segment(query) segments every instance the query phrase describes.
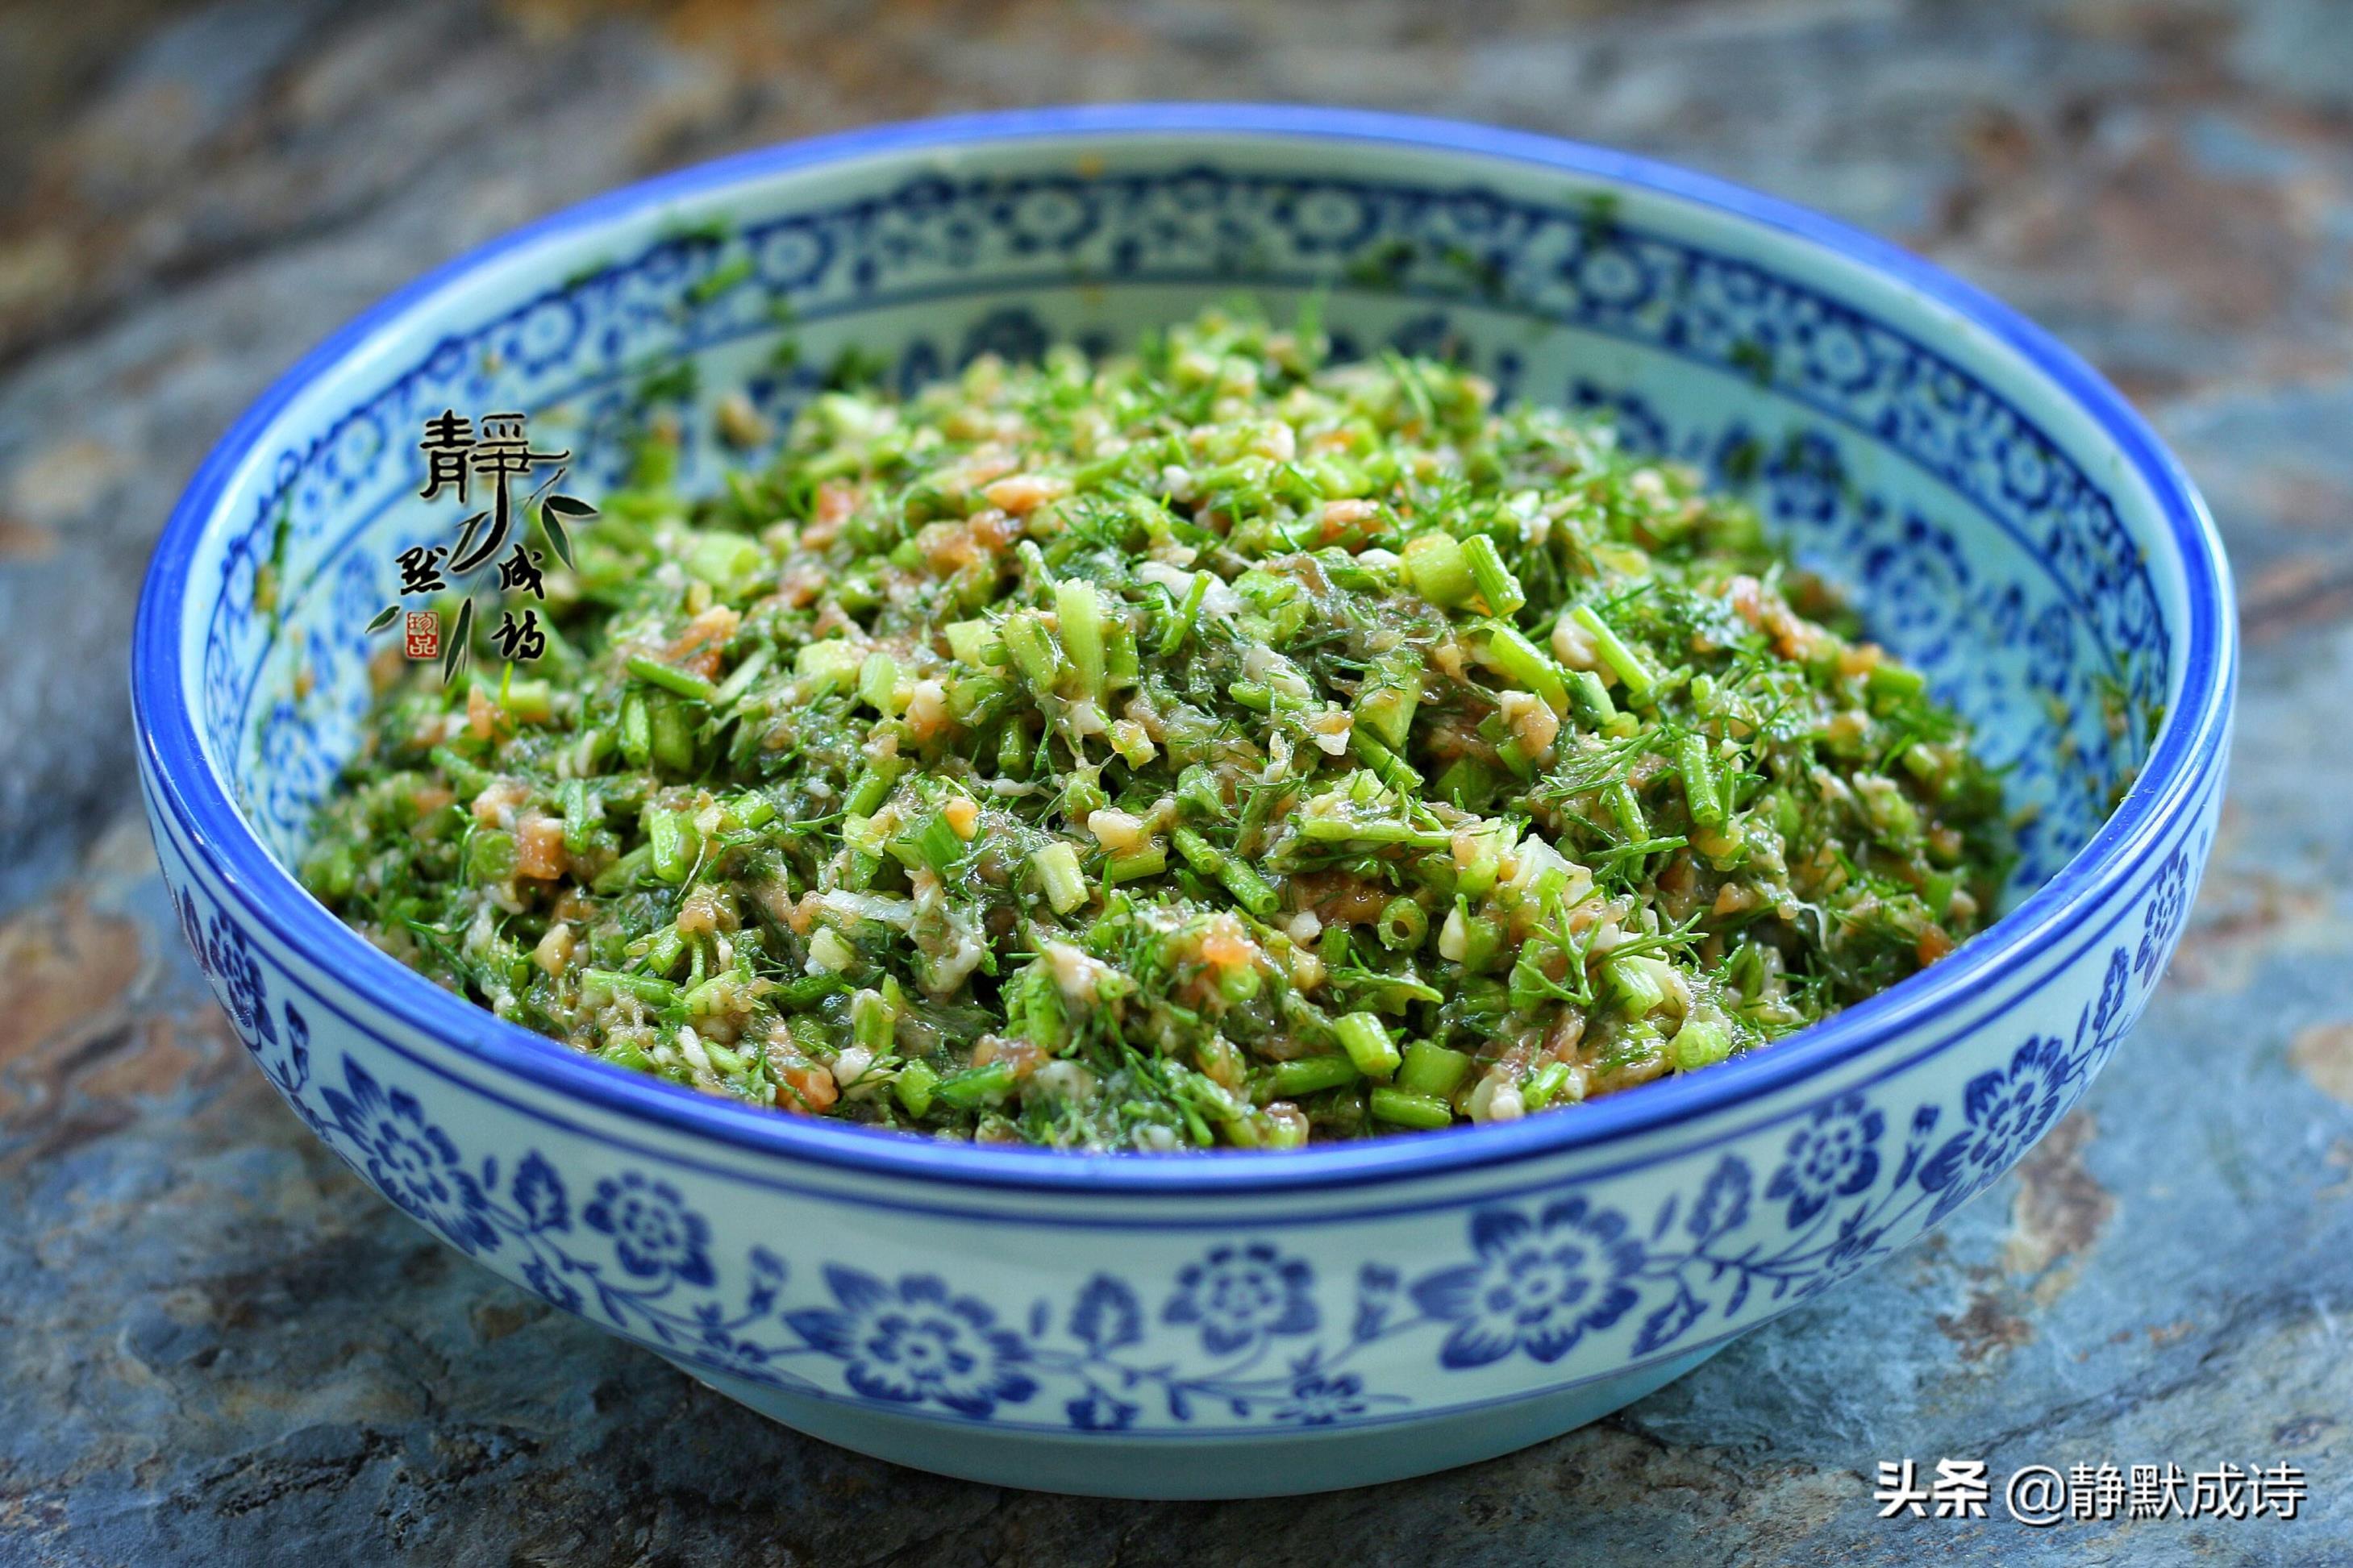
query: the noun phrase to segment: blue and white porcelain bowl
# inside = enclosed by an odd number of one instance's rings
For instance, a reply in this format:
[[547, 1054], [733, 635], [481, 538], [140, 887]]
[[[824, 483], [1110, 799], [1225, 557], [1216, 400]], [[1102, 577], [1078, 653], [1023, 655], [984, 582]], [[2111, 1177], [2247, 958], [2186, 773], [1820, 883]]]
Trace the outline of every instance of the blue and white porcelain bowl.
[[[2225, 563], [2200, 500], [2141, 420], [2080, 361], [2007, 309], [1899, 250], [1794, 207], [1644, 160], [1513, 132], [1366, 114], [1257, 107], [1136, 107], [995, 115], [862, 132], [737, 157], [610, 195], [486, 247], [387, 300], [314, 352], [241, 419], [197, 473], [159, 544], [136, 626], [134, 690], [152, 830], [188, 937], [244, 1042], [300, 1118], [389, 1200], [480, 1264], [793, 1426], [907, 1465], [1023, 1487], [1129, 1495], [1230, 1496], [1343, 1487], [1450, 1467], [1556, 1434], [1636, 1398], [1936, 1224], [2000, 1175], [2075, 1101], [2126, 1035], [2166, 965], [2207, 856], [2222, 784], [2236, 649]], [[1764, 1053], [1556, 1115], [1276, 1155], [1095, 1157], [944, 1144], [751, 1110], [612, 1068], [482, 1013], [374, 950], [311, 900], [287, 872], [368, 704], [366, 622], [396, 595], [394, 552], [448, 525], [419, 503], [421, 421], [438, 410], [527, 410], [590, 458], [589, 490], [648, 365], [693, 360], [706, 409], [729, 387], [781, 414], [853, 345], [917, 384], [984, 350], [1026, 355], [1058, 339], [1113, 345], [1240, 289], [1282, 313], [1320, 286], [1342, 352], [1395, 345], [1462, 354], [1510, 395], [1611, 411], [1629, 438], [1745, 486], [1806, 558], [1852, 586], [1876, 633], [1971, 717], [2035, 814], [2004, 918], [1928, 973]]]

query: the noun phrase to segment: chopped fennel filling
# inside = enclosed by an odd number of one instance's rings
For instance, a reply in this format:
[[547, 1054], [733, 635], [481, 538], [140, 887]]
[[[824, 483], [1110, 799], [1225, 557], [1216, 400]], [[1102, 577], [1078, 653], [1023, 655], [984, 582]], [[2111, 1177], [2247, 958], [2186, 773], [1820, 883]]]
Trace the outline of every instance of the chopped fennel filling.
[[459, 679], [387, 657], [367, 742], [318, 823], [302, 875], [318, 897], [387, 952], [481, 1005], [608, 1062], [760, 1106], [944, 1137], [1086, 1150], [1264, 1149], [1546, 1113], [1762, 1047], [1938, 960], [1982, 924], [2010, 858], [2000, 780], [1972, 755], [1964, 723], [1765, 538], [1754, 510], [1557, 408], [1497, 405], [1478, 376], [1422, 359], [1328, 363], [1320, 334], [1215, 312], [1100, 362], [1060, 348], [1032, 367], [986, 359], [903, 401], [846, 384], [805, 408], [772, 463], [738, 468], [714, 494], [678, 494], [676, 423], [650, 422], [628, 488], [575, 527], [572, 569], [549, 572], [546, 657]]

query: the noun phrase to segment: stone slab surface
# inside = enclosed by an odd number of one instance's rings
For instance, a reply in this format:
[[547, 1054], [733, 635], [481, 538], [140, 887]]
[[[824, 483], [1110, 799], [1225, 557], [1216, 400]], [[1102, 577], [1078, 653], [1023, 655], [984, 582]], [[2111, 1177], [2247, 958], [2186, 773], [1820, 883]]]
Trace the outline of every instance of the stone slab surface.
[[[1275, 0], [646, 5], [552, 0], [501, 5], [86, 0], [0, 10], [0, 1561], [85, 1563], [2353, 1563], [2353, 6], [2337, 0], [1750, 0], [1738, 4], [1283, 5]], [[2152, 415], [2206, 489], [2233, 551], [2251, 645], [2229, 822], [2179, 960], [2144, 1025], [2080, 1110], [2012, 1175], [1930, 1239], [1609, 1422], [1483, 1467], [1371, 1491], [1239, 1505], [1094, 1503], [946, 1482], [860, 1458], [776, 1429], [457, 1259], [367, 1194], [285, 1114], [216, 1017], [171, 924], [134, 811], [122, 654], [138, 576], [163, 515], [208, 441], [309, 342], [419, 269], [518, 222], [617, 182], [728, 150], [871, 120], [1010, 103], [1140, 96], [1347, 101], [1499, 121], [1662, 153], [1818, 205], [1922, 249], [2029, 310], [2092, 357]], [[2314, 1491], [2296, 1521], [2114, 1521], [2031, 1531], [2002, 1519], [1880, 1523], [1869, 1495], [1875, 1459], [1952, 1456], [1990, 1464], [2295, 1462]]]

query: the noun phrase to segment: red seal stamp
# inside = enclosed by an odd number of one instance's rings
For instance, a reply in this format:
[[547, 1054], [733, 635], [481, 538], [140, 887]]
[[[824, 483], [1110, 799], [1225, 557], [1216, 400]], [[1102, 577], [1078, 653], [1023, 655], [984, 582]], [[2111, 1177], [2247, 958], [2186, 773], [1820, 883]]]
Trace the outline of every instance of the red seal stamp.
[[438, 613], [431, 611], [409, 611], [405, 614], [405, 641], [406, 657], [411, 659], [429, 659], [438, 658], [440, 650], [440, 629]]

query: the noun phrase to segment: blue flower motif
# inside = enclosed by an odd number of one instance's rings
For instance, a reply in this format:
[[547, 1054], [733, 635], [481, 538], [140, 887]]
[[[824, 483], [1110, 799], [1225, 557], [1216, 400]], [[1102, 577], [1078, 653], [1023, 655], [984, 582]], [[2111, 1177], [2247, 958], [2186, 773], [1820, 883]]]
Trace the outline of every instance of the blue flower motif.
[[972, 1418], [988, 1418], [1000, 1401], [1021, 1404], [1036, 1394], [1039, 1385], [1025, 1369], [1031, 1353], [1018, 1334], [997, 1326], [992, 1310], [974, 1298], [951, 1295], [944, 1280], [934, 1275], [905, 1275], [894, 1288], [864, 1272], [835, 1263], [823, 1271], [839, 1309], [805, 1309], [786, 1313], [786, 1321], [812, 1348], [848, 1363], [846, 1379], [860, 1394], [904, 1405], [933, 1401]]
[[706, 1327], [702, 1341], [693, 1352], [701, 1361], [728, 1373], [752, 1381], [772, 1383], [777, 1381], [773, 1366], [774, 1353], [769, 1348], [744, 1338], [723, 1327], [714, 1324]]
[[2090, 1018], [2090, 1029], [2094, 1040], [2102, 1047], [2111, 1047], [2122, 1036], [2128, 999], [2128, 982], [2131, 971], [2126, 949], [2120, 945], [2112, 949], [2108, 966], [2104, 976], [2101, 992]]
[[[1704, 1312], [1706, 1307], [1686, 1289], [1679, 1289], [1674, 1296], [1646, 1317], [1632, 1346], [1632, 1355], [1643, 1356], [1682, 1337]], [[1737, 1310], [1736, 1304], [1726, 1304], [1726, 1316]]]
[[166, 886], [181, 925], [182, 934], [191, 950], [200, 973], [210, 978], [210, 964], [205, 939], [203, 916], [194, 891], [173, 888]]
[[1351, 1336], [1360, 1342], [1377, 1337], [1388, 1323], [1400, 1288], [1400, 1278], [1398, 1270], [1386, 1265], [1367, 1263], [1359, 1269], [1357, 1304]]
[[459, 1167], [458, 1150], [440, 1128], [427, 1120], [416, 1097], [403, 1090], [385, 1091], [364, 1069], [346, 1057], [343, 1065], [349, 1094], [330, 1087], [322, 1091], [337, 1123], [371, 1182], [396, 1205], [469, 1254], [497, 1249], [499, 1239], [485, 1215], [485, 1197], [477, 1181]]
[[539, 1258], [534, 1257], [522, 1267], [523, 1281], [534, 1291], [555, 1307], [567, 1311], [579, 1311], [582, 1304], [580, 1293]]
[[893, 382], [902, 397], [913, 398], [923, 387], [942, 377], [943, 372], [938, 351], [928, 339], [917, 338], [909, 343], [903, 351]]
[[257, 1060], [268, 1079], [285, 1095], [308, 1125], [317, 1126], [316, 1114], [301, 1097], [310, 1077], [310, 1028], [306, 1016], [289, 1000], [281, 1005], [286, 1026], [283, 1055], [272, 1059], [256, 1052]]
[[2149, 902], [2144, 907], [2144, 929], [2134, 958], [2134, 967], [2145, 984], [2153, 983], [2170, 951], [2186, 915], [2189, 900], [2189, 858], [2186, 846], [2175, 848], [2156, 877]]
[[993, 354], [1015, 363], [1036, 361], [1049, 346], [1049, 332], [1031, 311], [1015, 305], [992, 311], [970, 329], [964, 342], [961, 359], [965, 363], [985, 354]]
[[571, 1226], [565, 1185], [552, 1165], [535, 1150], [528, 1152], [520, 1163], [512, 1188], [513, 1201], [532, 1230], [567, 1230]]
[[1096, 229], [1101, 221], [1100, 199], [1079, 181], [1049, 179], [1033, 183], [1026, 192], [999, 209], [1011, 247], [1021, 255], [1041, 250], [1066, 252]]
[[1448, 358], [1459, 357], [1461, 341], [1445, 312], [1441, 310], [1415, 316], [1399, 324], [1390, 334], [1390, 343], [1399, 353], [1413, 357]]
[[185, 899], [182, 912], [183, 924], [202, 970], [221, 990], [223, 1004], [239, 1037], [249, 1052], [259, 1053], [264, 1043], [276, 1044], [276, 1031], [268, 1003], [267, 982], [242, 923], [216, 909], [211, 920], [208, 939], [204, 935], [194, 893]]
[[1931, 1224], [1985, 1185], [2045, 1131], [2056, 1116], [2073, 1068], [2058, 1038], [2031, 1036], [2014, 1054], [2009, 1068], [1982, 1073], [1968, 1083], [1963, 1100], [1968, 1125], [1923, 1165], [1918, 1178], [1923, 1187], [1940, 1194]]
[[1440, 1363], [1455, 1369], [1484, 1365], [1523, 1350], [1540, 1363], [1557, 1362], [1587, 1332], [1609, 1328], [1636, 1304], [1639, 1295], [1628, 1280], [1643, 1264], [1643, 1250], [1621, 1215], [1576, 1196], [1550, 1205], [1535, 1222], [1514, 1210], [1484, 1210], [1473, 1215], [1469, 1230], [1477, 1260], [1423, 1277], [1410, 1291], [1425, 1314], [1455, 1323], [1440, 1352]]
[[1375, 233], [1380, 216], [1377, 206], [1361, 193], [1318, 182], [1283, 204], [1278, 214], [1291, 240], [1303, 254], [1345, 253]]
[[1275, 1408], [1274, 1420], [1303, 1426], [1328, 1426], [1366, 1410], [1361, 1377], [1351, 1373], [1335, 1376], [1312, 1373], [1300, 1375], [1293, 1384], [1289, 1402]]
[[708, 1256], [709, 1227], [702, 1216], [687, 1207], [676, 1188], [631, 1171], [617, 1180], [599, 1179], [594, 1199], [581, 1215], [590, 1228], [611, 1237], [619, 1263], [628, 1273], [643, 1278], [668, 1276], [692, 1286], [709, 1287], [716, 1278]]
[[1224, 1354], [1257, 1344], [1269, 1336], [1308, 1333], [1316, 1328], [1320, 1316], [1312, 1297], [1313, 1271], [1303, 1259], [1282, 1257], [1269, 1244], [1255, 1243], [1245, 1246], [1219, 1246], [1200, 1261], [1187, 1266], [1177, 1275], [1177, 1290], [1163, 1309], [1163, 1321], [1174, 1324], [1200, 1324], [1202, 1344], [1213, 1354]]
[[1838, 448], [1820, 434], [1807, 433], [1788, 440], [1766, 466], [1765, 481], [1774, 517], [1825, 522], [1836, 515], [1843, 500], [1848, 477]]
[[1739, 1228], [1747, 1219], [1752, 1180], [1747, 1163], [1736, 1154], [1726, 1154], [1707, 1178], [1685, 1221], [1685, 1228], [1692, 1237], [1703, 1243]]
[[2074, 645], [2076, 622], [2068, 606], [2055, 603], [2045, 606], [2028, 626], [2028, 642], [2036, 656], [2029, 668], [2029, 680], [2055, 693], [2063, 691], [2076, 666]]
[[1072, 1425], [1083, 1430], [1106, 1431], [1125, 1429], [1131, 1426], [1142, 1412], [1137, 1405], [1116, 1398], [1100, 1388], [1090, 1385], [1084, 1396], [1066, 1402], [1065, 1409]]
[[1099, 1355], [1135, 1342], [1142, 1337], [1141, 1310], [1133, 1289], [1123, 1281], [1099, 1273], [1082, 1289], [1073, 1309], [1070, 1324], [1071, 1333]]
[[1858, 1212], [1841, 1222], [1836, 1240], [1824, 1258], [1820, 1271], [1805, 1283], [1805, 1293], [1809, 1294], [1843, 1277], [1870, 1258], [1878, 1247], [1884, 1233], [1884, 1227], [1867, 1224], [1868, 1212]]
[[1784, 1163], [1777, 1171], [1766, 1191], [1767, 1200], [1788, 1200], [1787, 1223], [1792, 1230], [1806, 1225], [1835, 1197], [1852, 1196], [1867, 1189], [1877, 1177], [1881, 1161], [1874, 1146], [1885, 1130], [1882, 1111], [1869, 1108], [1860, 1093], [1851, 1093], [1820, 1107], [1790, 1136]]

